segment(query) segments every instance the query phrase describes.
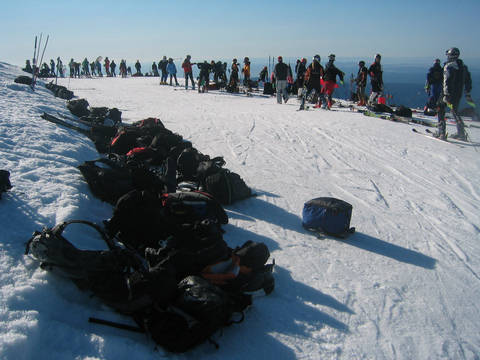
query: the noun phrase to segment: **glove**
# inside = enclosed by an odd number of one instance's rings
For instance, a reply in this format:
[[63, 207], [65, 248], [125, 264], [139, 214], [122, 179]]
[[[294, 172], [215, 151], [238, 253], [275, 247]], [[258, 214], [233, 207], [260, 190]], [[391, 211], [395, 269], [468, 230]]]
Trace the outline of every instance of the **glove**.
[[342, 79], [340, 82], [341, 85], [344, 85], [344, 81]]
[[471, 96], [470, 93], [467, 93], [465, 97], [466, 97], [466, 101], [471, 107], [475, 108], [476, 106], [476, 105]]
[[430, 88], [427, 84], [425, 87], [425, 92], [428, 94], [430, 90]]

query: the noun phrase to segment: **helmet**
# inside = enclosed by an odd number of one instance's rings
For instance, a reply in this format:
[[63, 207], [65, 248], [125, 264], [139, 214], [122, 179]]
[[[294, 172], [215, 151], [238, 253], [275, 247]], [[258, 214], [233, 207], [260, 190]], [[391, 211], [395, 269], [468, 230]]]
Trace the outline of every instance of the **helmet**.
[[331, 61], [334, 61], [335, 59], [335, 55], [334, 54], [330, 54], [328, 58], [330, 62]]
[[450, 60], [455, 60], [459, 58], [460, 52], [458, 48], [454, 47], [452, 47], [446, 51], [447, 58]]
[[318, 54], [314, 56], [313, 60], [316, 61], [320, 62], [321, 58], [320, 59], [320, 54], [319, 56]]
[[231, 61], [234, 63], [238, 62], [237, 61], [237, 59], [235, 58]]
[[364, 62], [363, 60], [359, 62], [360, 67], [361, 66], [365, 66], [365, 60]]

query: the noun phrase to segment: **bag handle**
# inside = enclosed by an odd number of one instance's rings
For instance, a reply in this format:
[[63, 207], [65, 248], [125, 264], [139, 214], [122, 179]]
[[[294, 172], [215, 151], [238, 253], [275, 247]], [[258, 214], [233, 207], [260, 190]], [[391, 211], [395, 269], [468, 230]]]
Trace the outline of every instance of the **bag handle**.
[[61, 235], [67, 226], [71, 224], [77, 223], [87, 225], [91, 227], [97, 231], [105, 242], [110, 250], [113, 250], [117, 248], [117, 247], [113, 241], [99, 225], [86, 220], [70, 220], [59, 224], [55, 226], [51, 231], [57, 235]]

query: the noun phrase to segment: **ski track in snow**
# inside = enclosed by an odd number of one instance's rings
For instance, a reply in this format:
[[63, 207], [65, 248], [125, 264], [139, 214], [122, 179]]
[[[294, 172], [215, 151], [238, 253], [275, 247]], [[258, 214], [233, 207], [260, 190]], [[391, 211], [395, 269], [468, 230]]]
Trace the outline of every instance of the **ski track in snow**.
[[[269, 297], [256, 297], [243, 323], [226, 328], [216, 340], [221, 344], [218, 351], [206, 343], [185, 355], [172, 355], [154, 347], [144, 336], [92, 326], [84, 321], [90, 316], [126, 321], [66, 282], [44, 272], [29, 257], [23, 257], [23, 246], [32, 232], [72, 217], [100, 221], [111, 216], [111, 207], [92, 197], [76, 166], [99, 157], [90, 141], [80, 134], [44, 121], [38, 116], [43, 112], [67, 114], [64, 100], [54, 98], [40, 83], [35, 92], [12, 81], [21, 71], [0, 62], [0, 168], [10, 170], [13, 189], [0, 200], [0, 218], [4, 227], [0, 242], [0, 357], [5, 359], [32, 358], [59, 359], [70, 358], [127, 359], [133, 353], [140, 358], [245, 359], [479, 359], [480, 347], [479, 283], [480, 265], [480, 161], [475, 147], [460, 147], [412, 134], [412, 126], [363, 116], [355, 112], [314, 110], [297, 112], [294, 98], [286, 105], [277, 105], [275, 98], [236, 96], [215, 92], [200, 94], [195, 91], [173, 91], [171, 86], [158, 86], [158, 78], [59, 79], [59, 84], [71, 87], [77, 97], [85, 97], [92, 106], [118, 107], [126, 123], [156, 116], [170, 129], [189, 139], [198, 150], [211, 156], [224, 156], [227, 168], [240, 174], [259, 196], [227, 207], [230, 220], [224, 237], [233, 248], [249, 239], [266, 242], [276, 263], [276, 289]], [[353, 204], [352, 224], [358, 231], [347, 240], [318, 239], [300, 226], [303, 202], [318, 196], [334, 196]], [[480, 129], [468, 128], [474, 141], [480, 140]]]

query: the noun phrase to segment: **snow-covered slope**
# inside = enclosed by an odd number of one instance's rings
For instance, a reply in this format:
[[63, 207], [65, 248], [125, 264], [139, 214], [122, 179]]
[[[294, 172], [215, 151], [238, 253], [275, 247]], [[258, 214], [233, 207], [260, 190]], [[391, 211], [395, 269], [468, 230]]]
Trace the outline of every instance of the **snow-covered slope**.
[[[297, 112], [297, 101], [293, 98], [285, 105], [277, 105], [274, 98], [237, 96], [223, 93], [202, 94], [158, 85], [158, 78], [62, 79], [58, 81], [95, 106], [119, 107], [126, 122], [158, 116], [165, 126], [191, 140], [197, 149], [212, 156], [224, 156], [228, 168], [240, 174], [259, 195], [226, 208], [231, 221], [226, 227], [225, 239], [233, 247], [249, 239], [266, 243], [275, 259], [276, 290], [268, 297], [256, 297], [243, 323], [226, 328], [217, 338], [220, 350], [207, 343], [182, 356], [171, 356], [143, 336], [87, 323], [89, 316], [125, 321], [71, 284], [38, 269], [38, 264], [23, 255], [24, 245], [33, 231], [72, 218], [100, 221], [111, 216], [111, 206], [94, 199], [76, 167], [79, 163], [99, 157], [92, 143], [82, 135], [46, 122], [39, 117], [42, 111], [68, 113], [63, 100], [54, 98], [40, 83], [35, 92], [12, 81], [21, 72], [16, 68], [0, 62], [0, 169], [10, 170], [13, 189], [0, 200], [0, 359], [155, 359], [160, 357], [233, 359], [478, 359], [480, 348], [480, 246], [480, 156], [478, 147], [443, 142], [412, 133], [412, 126], [364, 116], [358, 113], [316, 110]], [[358, 232], [346, 240], [318, 239], [301, 227], [301, 213], [304, 201], [321, 196], [337, 197], [353, 204], [352, 223]], [[480, 129], [472, 127], [468, 130], [473, 141], [480, 141]]]

